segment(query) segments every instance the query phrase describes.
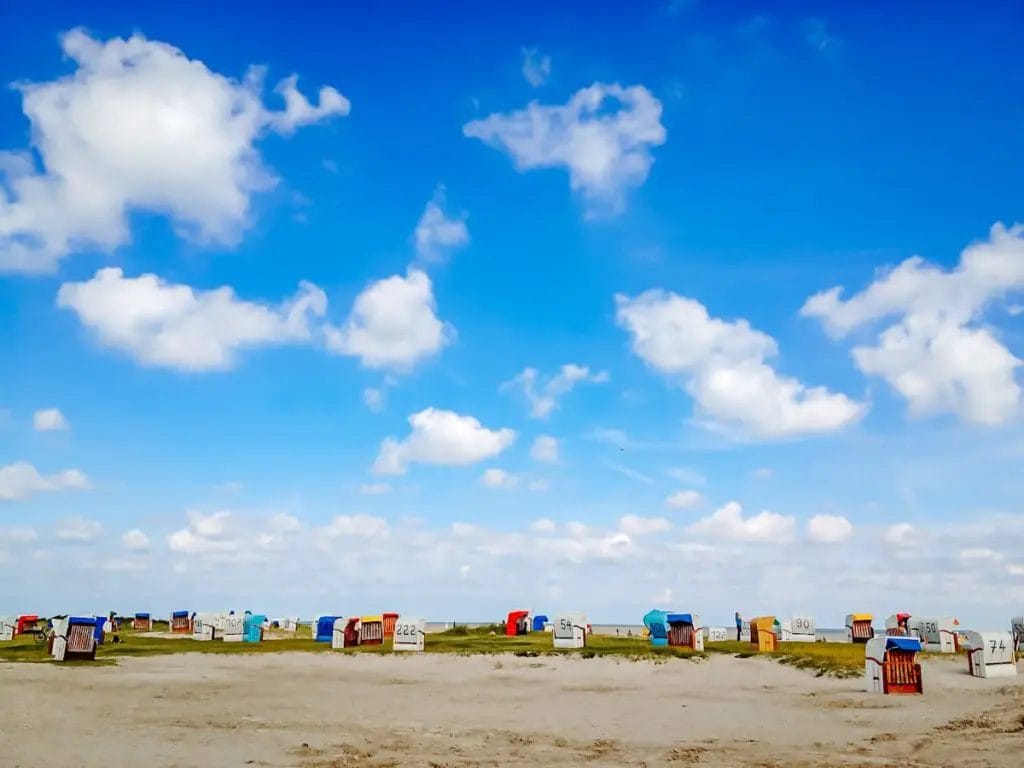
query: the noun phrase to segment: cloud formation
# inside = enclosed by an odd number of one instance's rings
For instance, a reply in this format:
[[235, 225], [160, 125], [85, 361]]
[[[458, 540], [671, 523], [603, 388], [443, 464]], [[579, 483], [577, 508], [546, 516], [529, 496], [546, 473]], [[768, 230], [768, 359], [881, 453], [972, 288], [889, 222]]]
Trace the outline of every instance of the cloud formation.
[[645, 86], [622, 87], [618, 84], [596, 83], [575, 93], [565, 105], [543, 105], [532, 101], [525, 109], [504, 114], [496, 113], [463, 126], [464, 135], [509, 153], [520, 172], [542, 168], [564, 167], [568, 170], [571, 190], [581, 193], [591, 212], [616, 212], [622, 208], [625, 190], [644, 184], [654, 161], [651, 150], [665, 142], [667, 133], [661, 122], [662, 104]]
[[545, 84], [551, 72], [551, 56], [542, 53], [538, 48], [525, 48], [521, 48], [522, 61], [522, 73], [524, 78], [532, 87], [537, 88]]
[[56, 408], [36, 410], [33, 416], [33, 427], [35, 431], [65, 431], [71, 428], [62, 412]]
[[376, 474], [395, 475], [404, 474], [410, 464], [457, 466], [469, 465], [498, 455], [511, 445], [516, 437], [515, 431], [507, 428], [492, 430], [485, 427], [475, 418], [446, 410], [428, 408], [407, 418], [413, 431], [404, 439], [385, 438], [372, 469]]
[[82, 324], [93, 332], [102, 344], [120, 350], [142, 364], [188, 371], [226, 370], [234, 366], [240, 351], [251, 348], [310, 341], [313, 337], [313, 322], [324, 316], [327, 306], [327, 296], [314, 284], [303, 282], [295, 296], [276, 307], [238, 299], [231, 287], [199, 291], [186, 285], [169, 283], [150, 273], [133, 278], [126, 277], [120, 268], [102, 268], [89, 281], [64, 283], [58, 291], [57, 305], [75, 312]]
[[168, 216], [179, 233], [200, 241], [223, 245], [235, 245], [249, 222], [251, 196], [275, 187], [277, 179], [264, 165], [255, 143], [270, 130], [290, 135], [297, 127], [349, 112], [349, 103], [335, 88], [323, 87], [314, 106], [297, 89], [295, 76], [284, 79], [276, 88], [285, 103], [285, 110], [268, 110], [261, 98], [263, 70], [253, 67], [242, 82], [219, 74], [173, 46], [136, 35], [102, 41], [77, 28], [61, 36], [61, 49], [77, 68], [72, 74], [44, 83], [19, 83], [23, 110], [30, 123], [33, 148], [42, 164], [39, 169], [31, 152], [0, 152], [0, 257], [0, 271], [51, 272], [68, 253], [81, 248], [109, 251], [130, 241], [130, 213], [143, 210]]
[[446, 196], [444, 186], [439, 186], [418, 220], [413, 236], [416, 252], [419, 259], [425, 262], [441, 262], [454, 250], [468, 245], [470, 238], [466, 222], [467, 218], [465, 213], [450, 218], [445, 211]]
[[988, 425], [1000, 424], [1020, 414], [1022, 401], [1018, 371], [1022, 363], [998, 337], [998, 331], [984, 323], [986, 312], [992, 305], [1024, 290], [1024, 226], [995, 224], [985, 241], [973, 243], [962, 251], [958, 265], [949, 271], [915, 256], [878, 276], [866, 289], [844, 300], [839, 285], [808, 298], [800, 314], [820, 319], [830, 336], [839, 339], [855, 331], [880, 328], [875, 345], [858, 345], [851, 350], [855, 364], [864, 374], [880, 376], [907, 401], [911, 416], [952, 413], [969, 422]]
[[728, 321], [712, 317], [699, 301], [661, 290], [650, 290], [634, 298], [616, 295], [618, 324], [630, 333], [633, 352], [660, 373], [679, 377], [696, 404], [698, 414], [715, 426], [760, 438], [778, 438], [836, 431], [858, 421], [867, 409], [865, 405], [822, 387], [809, 387], [794, 378], [780, 375], [767, 361], [779, 353], [774, 338], [751, 327], [746, 320]]
[[88, 489], [90, 484], [85, 474], [78, 469], [68, 469], [48, 475], [42, 475], [32, 464], [25, 462], [17, 462], [12, 464], [0, 467], [0, 501], [19, 501], [24, 500], [38, 493]]
[[606, 371], [591, 373], [590, 367], [569, 363], [563, 365], [557, 374], [550, 376], [543, 376], [535, 368], [527, 367], [513, 379], [500, 385], [502, 390], [519, 389], [530, 405], [530, 414], [533, 418], [544, 419], [559, 407], [559, 399], [570, 392], [580, 383], [604, 383], [610, 380]]
[[434, 355], [454, 339], [455, 330], [437, 317], [431, 281], [425, 272], [411, 268], [405, 277], [396, 275], [373, 283], [357, 296], [348, 319], [342, 327], [326, 326], [325, 330], [328, 349], [339, 354], [356, 356], [366, 368], [406, 371], [425, 359]]

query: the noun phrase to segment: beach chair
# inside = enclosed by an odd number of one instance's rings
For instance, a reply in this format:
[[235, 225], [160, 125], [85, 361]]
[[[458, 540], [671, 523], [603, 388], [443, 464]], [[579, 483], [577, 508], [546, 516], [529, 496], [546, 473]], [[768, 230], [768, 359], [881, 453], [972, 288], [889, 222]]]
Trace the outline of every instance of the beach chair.
[[530, 625], [529, 618], [529, 611], [525, 610], [515, 610], [508, 613], [506, 621], [506, 636], [515, 636], [524, 635], [528, 633]]
[[971, 675], [984, 678], [999, 677], [1013, 677], [1017, 675], [1016, 657], [1012, 634], [1005, 632], [987, 632], [965, 631], [965, 636], [968, 649], [968, 670]]
[[911, 614], [907, 613], [897, 613], [887, 617], [885, 621], [886, 636], [911, 636], [909, 622], [911, 618]]
[[816, 626], [812, 617], [804, 615], [792, 616], [789, 622], [789, 637], [780, 638], [792, 642], [810, 642], [812, 643], [816, 641]]
[[699, 618], [696, 614], [684, 613], [670, 613], [665, 616], [665, 621], [668, 627], [667, 638], [669, 646], [683, 647], [698, 651], [704, 651], [704, 634]]
[[854, 613], [846, 616], [846, 622], [847, 638], [848, 642], [857, 643], [866, 643], [875, 636], [874, 629], [872, 625], [873, 619], [873, 615], [868, 613]]
[[34, 631], [39, 620], [38, 615], [32, 614], [27, 615], [19, 615], [17, 618], [17, 622], [15, 634], [17, 635], [26, 634]]
[[371, 645], [383, 643], [383, 619], [381, 615], [369, 615], [360, 618], [359, 639], [359, 645]]
[[94, 660], [96, 652], [96, 617], [78, 617], [70, 616], [64, 619], [54, 619], [53, 624], [53, 636], [51, 646], [51, 652], [54, 659], [58, 661], [79, 660]]
[[17, 628], [17, 617], [8, 615], [10, 616], [0, 616], [0, 641], [13, 641]]
[[645, 614], [642, 621], [648, 633], [652, 647], [664, 647], [668, 645], [667, 627], [665, 621], [668, 612], [658, 609], [654, 609]]
[[228, 614], [224, 619], [223, 642], [243, 642], [245, 635], [245, 616], [238, 614]]
[[778, 639], [776, 632], [776, 618], [773, 616], [764, 616], [751, 619], [751, 643], [756, 646], [759, 652], [770, 652], [777, 649]]
[[330, 616], [325, 616], [321, 615], [316, 617], [315, 621], [312, 628], [315, 642], [333, 642], [333, 634], [336, 623], [344, 617], [334, 615]]
[[191, 634], [192, 629], [189, 611], [176, 611], [172, 613], [170, 623], [170, 631], [175, 634]]
[[386, 612], [382, 614], [382, 620], [383, 636], [385, 640], [394, 638], [395, 630], [399, 614], [392, 612]]
[[897, 694], [919, 694], [923, 692], [923, 683], [920, 664], [916, 663], [916, 654], [922, 650], [921, 641], [916, 638], [881, 635], [868, 640], [865, 646], [866, 691], [870, 693]]
[[250, 643], [262, 643], [264, 632], [264, 627], [267, 622], [267, 616], [259, 614], [245, 614], [243, 622], [243, 642]]
[[921, 631], [920, 638], [925, 651], [936, 653], [955, 653], [958, 649], [958, 636], [954, 628], [955, 620], [951, 617], [921, 618]]
[[396, 651], [419, 652], [424, 651], [426, 619], [422, 618], [407, 618], [397, 616], [392, 637], [392, 649]]
[[143, 631], [147, 632], [152, 631], [152, 620], [149, 613], [135, 613], [133, 618], [132, 627], [134, 631]]
[[726, 627], [705, 627], [703, 633], [705, 642], [722, 642], [730, 640], [730, 629]]
[[193, 621], [193, 626], [192, 639], [200, 641], [211, 641], [216, 639], [217, 635], [215, 623], [216, 617], [214, 614], [206, 613], [201, 613], [196, 615]]
[[561, 649], [576, 649], [586, 647], [587, 622], [585, 614], [580, 613], [556, 616], [553, 625], [553, 647]]
[[336, 619], [333, 626], [332, 641], [332, 648], [337, 649], [358, 646], [360, 642], [360, 618], [356, 617], [340, 618]]
[[1019, 616], [1011, 618], [1011, 631], [1016, 651], [1020, 653], [1024, 653], [1024, 616]]

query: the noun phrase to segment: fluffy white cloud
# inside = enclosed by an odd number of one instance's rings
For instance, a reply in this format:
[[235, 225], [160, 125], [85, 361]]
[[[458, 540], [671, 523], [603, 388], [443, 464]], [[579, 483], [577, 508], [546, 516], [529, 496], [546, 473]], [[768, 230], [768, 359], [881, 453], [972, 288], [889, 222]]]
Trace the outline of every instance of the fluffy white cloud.
[[549, 55], [542, 54], [538, 48], [521, 48], [522, 61], [522, 73], [524, 78], [532, 87], [536, 88], [545, 84], [551, 72], [551, 59]]
[[0, 528], [0, 543], [26, 543], [38, 540], [38, 535], [35, 529], [29, 526], [15, 526], [17, 527]]
[[89, 542], [95, 540], [102, 531], [102, 525], [96, 521], [87, 519], [79, 516], [75, 516], [59, 521], [55, 529], [55, 535], [59, 540], [71, 542]]
[[686, 509], [694, 507], [701, 503], [702, 497], [699, 492], [692, 490], [680, 490], [668, 496], [665, 500], [665, 506], [674, 509]]
[[127, 549], [134, 551], [143, 551], [149, 548], [149, 538], [145, 533], [138, 529], [132, 529], [122, 534], [121, 539], [122, 545]]
[[489, 488], [498, 489], [510, 489], [519, 485], [519, 478], [499, 468], [487, 468], [481, 476], [481, 483]]
[[848, 539], [853, 534], [853, 527], [849, 520], [841, 516], [818, 514], [809, 519], [807, 526], [807, 535], [810, 540], [817, 543], [839, 543]]
[[570, 363], [562, 365], [557, 374], [547, 377], [540, 375], [536, 369], [530, 367], [526, 368], [513, 379], [501, 385], [501, 390], [520, 389], [530, 405], [532, 418], [547, 418], [559, 405], [559, 398], [570, 392], [580, 383], [606, 383], [609, 378], [607, 372], [603, 371], [592, 374], [588, 367]]
[[530, 523], [529, 530], [536, 533], [547, 534], [553, 533], [557, 530], [557, 526], [555, 522], [547, 518], [540, 518]]
[[416, 252], [419, 258], [427, 262], [442, 261], [452, 250], [466, 246], [469, 242], [469, 235], [465, 213], [450, 219], [445, 212], [445, 191], [443, 187], [438, 187], [432, 200], [428, 202], [414, 230], [414, 240]]
[[58, 291], [57, 305], [74, 311], [82, 324], [92, 330], [103, 344], [119, 349], [144, 364], [190, 371], [223, 370], [233, 367], [239, 350], [261, 346], [309, 341], [314, 336], [310, 320], [322, 317], [326, 313], [327, 299], [323, 291], [309, 283], [301, 283], [299, 292], [291, 299], [276, 307], [240, 300], [229, 286], [201, 292], [186, 285], [169, 283], [152, 274], [127, 279], [120, 268], [103, 268], [89, 281], [64, 283]]
[[838, 339], [856, 330], [882, 326], [875, 345], [855, 346], [851, 354], [858, 368], [866, 374], [880, 376], [906, 399], [911, 414], [919, 416], [950, 411], [968, 421], [981, 424], [999, 424], [1021, 413], [1022, 394], [1017, 372], [1022, 363], [998, 338], [996, 330], [983, 324], [985, 311], [995, 302], [1024, 289], [1024, 227], [995, 224], [987, 240], [969, 245], [961, 254], [958, 266], [948, 271], [915, 256], [881, 275], [863, 291], [843, 300], [841, 286], [810, 296], [801, 311], [804, 316], [820, 318], [829, 334]]
[[525, 109], [504, 114], [497, 113], [468, 123], [463, 127], [464, 135], [508, 152], [521, 172], [540, 168], [563, 167], [568, 168], [571, 188], [583, 195], [592, 209], [621, 209], [625, 189], [643, 184], [653, 163], [651, 149], [665, 143], [666, 133], [661, 121], [662, 103], [643, 86], [623, 87], [617, 84], [596, 83], [573, 94], [566, 105], [545, 106], [532, 101]]
[[765, 511], [753, 516], [744, 518], [742, 512], [742, 506], [733, 500], [719, 508], [710, 516], [697, 521], [689, 527], [690, 532], [714, 538], [745, 542], [785, 542], [792, 539], [796, 524], [795, 518]]
[[454, 329], [440, 320], [435, 314], [436, 306], [429, 277], [421, 270], [411, 269], [405, 277], [397, 275], [373, 283], [356, 298], [351, 314], [343, 327], [338, 328], [328, 325], [325, 330], [329, 349], [340, 354], [356, 356], [368, 368], [380, 369], [407, 370], [420, 361], [435, 354], [454, 338]]
[[33, 428], [37, 431], [61, 431], [68, 430], [70, 427], [65, 417], [59, 409], [55, 408], [37, 410], [34, 414], [33, 419]]
[[24, 500], [36, 493], [88, 489], [90, 485], [87, 476], [78, 469], [69, 469], [43, 476], [33, 465], [26, 462], [16, 462], [16, 463], [0, 467], [0, 501], [13, 501]]
[[556, 438], [546, 435], [540, 435], [535, 439], [530, 451], [530, 455], [535, 461], [553, 463], [559, 461], [559, 442]]
[[491, 430], [483, 426], [477, 419], [450, 411], [433, 408], [428, 408], [410, 416], [408, 420], [413, 431], [402, 442], [389, 437], [383, 441], [372, 471], [381, 474], [403, 474], [411, 463], [457, 466], [470, 464], [496, 456], [510, 446], [516, 437], [515, 431], [507, 428]]
[[622, 516], [619, 520], [619, 527], [621, 531], [632, 536], [640, 536], [667, 531], [671, 529], [672, 525], [668, 520], [662, 517], [645, 517], [632, 514]]
[[173, 552], [191, 555], [197, 554], [210, 555], [217, 554], [221, 555], [235, 553], [242, 549], [244, 541], [233, 532], [234, 514], [228, 510], [222, 510], [207, 515], [195, 510], [189, 510], [186, 514], [188, 522], [187, 526], [170, 534], [167, 539], [168, 548]]
[[77, 247], [109, 250], [130, 241], [129, 215], [136, 210], [168, 215], [178, 231], [204, 241], [230, 245], [237, 242], [248, 221], [252, 194], [272, 188], [277, 180], [263, 165], [255, 142], [269, 130], [290, 134], [296, 127], [349, 111], [349, 103], [333, 88], [322, 88], [316, 107], [297, 91], [295, 77], [284, 79], [276, 89], [286, 102], [284, 111], [269, 111], [262, 102], [262, 70], [254, 67], [241, 82], [213, 72], [175, 47], [138, 36], [100, 41], [77, 29], [62, 35], [60, 47], [77, 68], [72, 74], [47, 82], [18, 84], [23, 110], [30, 123], [33, 148], [42, 164], [39, 170], [31, 153], [0, 153], [0, 268], [1, 271], [52, 272], [61, 258]]
[[701, 415], [723, 429], [738, 428], [755, 437], [774, 438], [836, 431], [860, 419], [867, 408], [843, 394], [833, 393], [822, 387], [809, 387], [795, 379], [781, 375], [766, 362], [779, 353], [773, 337], [754, 329], [744, 320], [728, 321], [710, 317], [705, 307], [698, 301], [660, 290], [650, 290], [636, 297], [616, 296], [618, 323], [631, 334], [633, 351], [656, 371], [682, 378]]

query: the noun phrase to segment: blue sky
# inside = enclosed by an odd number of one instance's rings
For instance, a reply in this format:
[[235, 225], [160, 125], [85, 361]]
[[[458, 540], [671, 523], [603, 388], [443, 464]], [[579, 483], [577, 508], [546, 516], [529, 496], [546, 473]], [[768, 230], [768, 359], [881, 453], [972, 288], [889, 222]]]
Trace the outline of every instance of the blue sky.
[[0, 13], [0, 79], [15, 86], [0, 92], [0, 562], [0, 607], [39, 611], [257, 607], [273, 613], [397, 609], [435, 617], [490, 618], [519, 603], [540, 611], [583, 608], [594, 620], [633, 620], [655, 603], [725, 621], [732, 613], [811, 611], [833, 626], [848, 610], [954, 612], [997, 626], [1024, 601], [1021, 381], [1024, 220], [1024, 67], [1015, 36], [1022, 14], [1005, 4], [894, 12], [883, 4], [854, 10], [825, 2], [770, 5], [687, 2], [598, 10], [530, 3], [505, 13], [473, 4], [281, 12], [251, 5], [198, 10], [8, 3]]

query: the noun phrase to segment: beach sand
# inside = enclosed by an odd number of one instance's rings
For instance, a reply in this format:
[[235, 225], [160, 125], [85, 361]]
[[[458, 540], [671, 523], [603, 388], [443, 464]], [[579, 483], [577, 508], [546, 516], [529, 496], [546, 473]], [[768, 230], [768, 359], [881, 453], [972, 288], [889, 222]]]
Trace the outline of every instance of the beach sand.
[[545, 657], [416, 655], [402, 656], [286, 653], [243, 656], [187, 654], [120, 660], [116, 666], [0, 664], [0, 756], [5, 766], [83, 768], [136, 765], [154, 768], [201, 765], [326, 767], [570, 765], [617, 766], [691, 765], [708, 766], [939, 766], [1020, 768], [1024, 763], [1024, 676], [995, 681], [966, 676], [964, 659], [924, 661], [925, 696], [880, 696], [862, 692], [863, 680], [820, 678], [766, 659], [717, 656], [698, 661], [673, 660], [665, 662]]

